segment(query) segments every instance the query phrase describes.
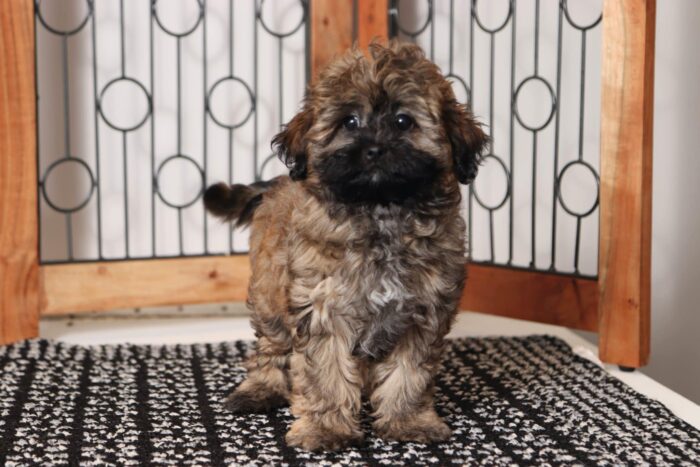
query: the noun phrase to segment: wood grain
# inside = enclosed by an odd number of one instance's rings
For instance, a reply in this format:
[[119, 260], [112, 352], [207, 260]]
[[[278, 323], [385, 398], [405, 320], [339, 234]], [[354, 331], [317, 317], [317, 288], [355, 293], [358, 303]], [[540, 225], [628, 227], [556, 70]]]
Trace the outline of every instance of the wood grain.
[[217, 302], [245, 301], [250, 271], [248, 256], [230, 256], [145, 260], [49, 265], [41, 267], [45, 292], [41, 312], [47, 315], [137, 307], [160, 306]]
[[[212, 257], [53, 265], [43, 266], [42, 271], [46, 294], [42, 308], [44, 314], [50, 315], [121, 308], [235, 301], [246, 300], [250, 269], [248, 255], [226, 257]], [[595, 280], [573, 278], [542, 273], [470, 264], [468, 268], [469, 279], [460, 306], [465, 309], [595, 331], [597, 323], [597, 284]]]
[[29, 0], [0, 1], [0, 345], [38, 335], [39, 299], [38, 231], [37, 212], [36, 123], [35, 107], [34, 30], [33, 2]]
[[644, 366], [648, 361], [650, 333], [652, 157], [654, 48], [655, 37], [655, 0], [606, 0], [604, 4], [603, 27], [601, 143], [600, 230], [599, 278], [600, 298], [599, 350], [602, 361], [632, 367]]
[[353, 0], [311, 0], [310, 5], [310, 37], [311, 69], [312, 79], [336, 56], [348, 49], [352, 45], [353, 23]]
[[357, 15], [358, 24], [357, 25], [357, 43], [360, 48], [365, 50], [372, 40], [377, 39], [381, 41], [386, 41], [388, 36], [388, 0], [358, 0], [357, 3], [358, 10]]
[[511, 269], [503, 267], [472, 264], [467, 267], [467, 281], [460, 305], [461, 309], [557, 325], [584, 330], [593, 331], [597, 330], [598, 286], [596, 280], [578, 278], [524, 270]]

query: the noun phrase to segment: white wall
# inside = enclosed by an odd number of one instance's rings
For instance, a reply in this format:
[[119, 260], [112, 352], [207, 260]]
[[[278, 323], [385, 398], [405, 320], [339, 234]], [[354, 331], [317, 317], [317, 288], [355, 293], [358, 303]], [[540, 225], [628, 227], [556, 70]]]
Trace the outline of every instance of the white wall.
[[[561, 174], [565, 164], [577, 160], [581, 138], [583, 160], [598, 171], [600, 96], [600, 24], [586, 33], [585, 70], [582, 74], [582, 34], [563, 20], [560, 70], [557, 63], [559, 15], [558, 0], [541, 1], [539, 24], [539, 41], [536, 40], [536, 1], [519, 0], [508, 22], [508, 2], [504, 0], [477, 3], [476, 13], [482, 26], [494, 30], [506, 23], [503, 29], [492, 35], [473, 24], [470, 17], [471, 2], [455, 0], [453, 20], [453, 61], [452, 72], [471, 84], [473, 113], [486, 125], [493, 142], [490, 153], [500, 158], [512, 179], [512, 193], [502, 207], [493, 211], [494, 261], [507, 264], [512, 250], [511, 265], [546, 270], [552, 267], [561, 272], [575, 273], [576, 218], [567, 214], [556, 197], [554, 180], [555, 158], [559, 158], [556, 172]], [[562, 196], [570, 208], [581, 214], [595, 204], [596, 182], [594, 176], [581, 166], [574, 166], [561, 181]], [[487, 157], [472, 188], [486, 204], [495, 208], [503, 198], [505, 181], [503, 170], [495, 159]], [[595, 276], [597, 267], [598, 209], [581, 220], [578, 273]], [[472, 205], [472, 230], [470, 249], [473, 260], [491, 260], [491, 238], [489, 212], [474, 201]], [[450, 1], [435, 2], [435, 23], [434, 60], [446, 74], [450, 72], [449, 55]], [[594, 24], [600, 13], [599, 2], [571, 2], [571, 18], [581, 24]], [[522, 85], [515, 101], [522, 122], [532, 127], [543, 127], [535, 135], [517, 120], [511, 121], [511, 92]], [[423, 22], [425, 2], [414, 1], [418, 12], [410, 28], [414, 29]], [[555, 95], [559, 70], [560, 88], [556, 114], [552, 112], [552, 97], [543, 83], [547, 83]], [[583, 126], [579, 127], [580, 96], [582, 75], [584, 79]], [[515, 59], [511, 64], [513, 16], [516, 24]], [[427, 30], [417, 41], [430, 51], [430, 34]], [[513, 232], [512, 249], [509, 235], [511, 203]], [[494, 70], [491, 71], [491, 42], [493, 36]], [[535, 225], [534, 254], [531, 227], [533, 216]], [[456, 86], [458, 98], [464, 93]], [[469, 61], [473, 49], [473, 64]]]
[[[95, 116], [95, 87], [97, 96], [104, 92], [103, 113], [113, 122], [128, 127], [138, 122], [147, 111], [147, 100], [135, 84], [123, 82], [104, 91], [108, 83], [121, 75], [120, 1], [102, 0], [94, 2], [96, 53], [93, 53], [92, 20], [67, 40], [68, 48], [71, 155], [84, 161], [100, 179], [102, 255], [113, 260], [126, 256], [125, 215], [128, 206], [129, 256], [134, 257], [180, 255], [178, 212], [152, 196], [151, 164], [156, 167], [178, 152], [177, 73], [177, 39], [164, 33], [156, 23], [153, 27], [153, 81], [151, 85], [150, 0], [124, 0], [125, 18], [124, 56], [126, 76], [142, 83], [153, 99], [153, 114], [141, 127], [125, 135], [109, 127], [102, 116]], [[257, 158], [258, 171], [271, 156], [270, 139], [295, 112], [305, 89], [304, 26], [281, 42], [282, 74], [278, 65], [280, 42], [257, 25], [257, 57], [254, 53], [256, 1], [209, 0], [206, 4], [206, 58], [204, 54], [204, 22], [197, 23], [200, 0], [157, 1], [156, 11], [161, 23], [171, 31], [184, 32], [198, 24], [197, 28], [180, 40], [181, 64], [182, 127], [179, 153], [192, 158], [203, 168], [207, 163], [207, 184], [229, 179], [229, 164], [233, 164], [233, 182], [246, 183], [253, 181], [253, 153]], [[65, 155], [62, 38], [37, 25], [39, 86], [40, 173]], [[178, 159], [166, 165], [159, 180], [160, 191], [169, 202], [183, 204], [193, 199], [201, 187], [201, 179], [191, 163]], [[75, 206], [88, 195], [90, 184], [86, 172], [68, 164], [51, 173], [46, 185], [51, 200], [62, 206]], [[98, 193], [93, 193], [87, 205], [70, 218], [75, 259], [96, 259]], [[43, 260], [64, 260], [67, 256], [67, 217], [49, 208], [42, 196], [40, 203], [43, 232], [41, 238]], [[85, 0], [40, 1], [40, 10], [46, 22], [55, 29], [73, 30], [88, 14]], [[284, 33], [293, 31], [304, 15], [299, 0], [264, 1], [261, 14], [267, 28]], [[182, 210], [183, 254], [204, 254], [204, 211], [201, 200]], [[212, 114], [223, 123], [240, 123], [250, 108], [250, 99], [243, 85], [232, 83], [214, 88], [216, 81], [229, 75], [229, 58], [233, 56], [233, 75], [247, 83], [256, 96], [256, 113], [231, 134], [208, 117], [205, 122], [205, 91], [211, 95]], [[208, 218], [208, 253], [229, 252], [229, 226]], [[275, 157], [261, 172], [268, 179], [287, 170]], [[237, 251], [247, 250], [247, 234], [235, 233], [232, 247]], [[125, 151], [128, 179], [125, 202], [124, 167]], [[230, 5], [233, 4], [233, 35], [230, 39]], [[153, 204], [155, 208], [155, 234], [151, 222]], [[280, 91], [283, 95], [283, 110], [279, 109]], [[98, 57], [93, 78], [93, 56]], [[257, 90], [254, 83], [257, 59]], [[153, 252], [152, 233], [157, 241]], [[95, 163], [98, 149], [100, 166]]]
[[700, 185], [697, 178], [700, 173], [700, 56], [696, 45], [700, 44], [700, 2], [693, 0], [657, 1], [654, 150], [652, 270], [652, 339], [651, 362], [644, 372], [696, 402], [700, 404]]

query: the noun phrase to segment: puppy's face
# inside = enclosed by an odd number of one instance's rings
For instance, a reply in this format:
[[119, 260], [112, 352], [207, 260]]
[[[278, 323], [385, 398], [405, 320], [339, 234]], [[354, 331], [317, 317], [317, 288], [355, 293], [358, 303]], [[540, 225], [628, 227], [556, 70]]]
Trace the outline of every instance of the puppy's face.
[[472, 117], [467, 108], [456, 101], [450, 84], [416, 45], [392, 43], [386, 47], [376, 44], [370, 45], [371, 59], [353, 50], [330, 65], [310, 88], [303, 108], [272, 142], [280, 156], [289, 167], [291, 178], [303, 181], [309, 188], [343, 203], [382, 204], [427, 200], [440, 194], [455, 193], [458, 182], [469, 183], [476, 176], [480, 154], [487, 140], [480, 126]]

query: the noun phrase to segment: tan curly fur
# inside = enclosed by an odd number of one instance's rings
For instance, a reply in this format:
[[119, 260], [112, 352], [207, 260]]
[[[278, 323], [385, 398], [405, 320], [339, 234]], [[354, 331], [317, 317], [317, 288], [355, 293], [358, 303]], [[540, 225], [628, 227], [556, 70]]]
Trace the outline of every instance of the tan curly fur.
[[382, 438], [426, 442], [448, 439], [451, 431], [432, 408], [433, 379], [462, 291], [465, 275], [465, 225], [460, 213], [460, 184], [472, 181], [487, 138], [466, 107], [457, 102], [449, 83], [417, 46], [395, 43], [371, 45], [369, 58], [354, 49], [332, 63], [309, 88], [303, 107], [272, 143], [290, 169], [290, 175], [251, 188], [216, 185], [208, 191], [204, 202], [220, 216], [234, 218], [242, 211], [252, 212], [250, 245], [252, 273], [248, 295], [258, 342], [256, 355], [248, 361], [248, 377], [228, 398], [228, 407], [239, 412], [270, 410], [288, 401], [296, 418], [286, 437], [288, 444], [309, 450], [337, 449], [363, 439], [358, 420], [363, 394], [370, 399], [376, 431]]

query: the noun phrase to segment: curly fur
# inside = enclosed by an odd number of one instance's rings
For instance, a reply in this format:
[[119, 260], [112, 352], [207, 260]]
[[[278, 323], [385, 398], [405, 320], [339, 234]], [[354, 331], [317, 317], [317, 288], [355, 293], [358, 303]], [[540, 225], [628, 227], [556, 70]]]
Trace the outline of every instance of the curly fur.
[[[214, 188], [207, 204], [214, 213], [234, 221], [242, 215], [245, 206], [259, 195], [251, 224], [251, 279], [248, 295], [258, 342], [257, 354], [248, 362], [248, 377], [229, 398], [228, 406], [235, 411], [268, 410], [288, 401], [296, 418], [286, 437], [289, 444], [311, 450], [340, 448], [363, 439], [358, 420], [362, 394], [367, 394], [373, 408], [374, 428], [384, 438], [426, 442], [446, 439], [451, 432], [433, 409], [432, 383], [444, 345], [443, 340], [456, 313], [465, 278], [465, 225], [460, 213], [460, 182], [467, 183], [474, 178], [486, 137], [466, 107], [456, 102], [451, 86], [417, 46], [393, 43], [386, 46], [372, 44], [369, 58], [354, 49], [330, 65], [310, 88], [302, 109], [273, 141], [278, 154], [290, 168], [291, 177], [281, 177], [262, 189], [252, 187]], [[408, 130], [396, 127], [396, 114], [410, 115], [413, 124]], [[342, 125], [348, 115], [356, 115], [360, 124], [352, 130]]]

